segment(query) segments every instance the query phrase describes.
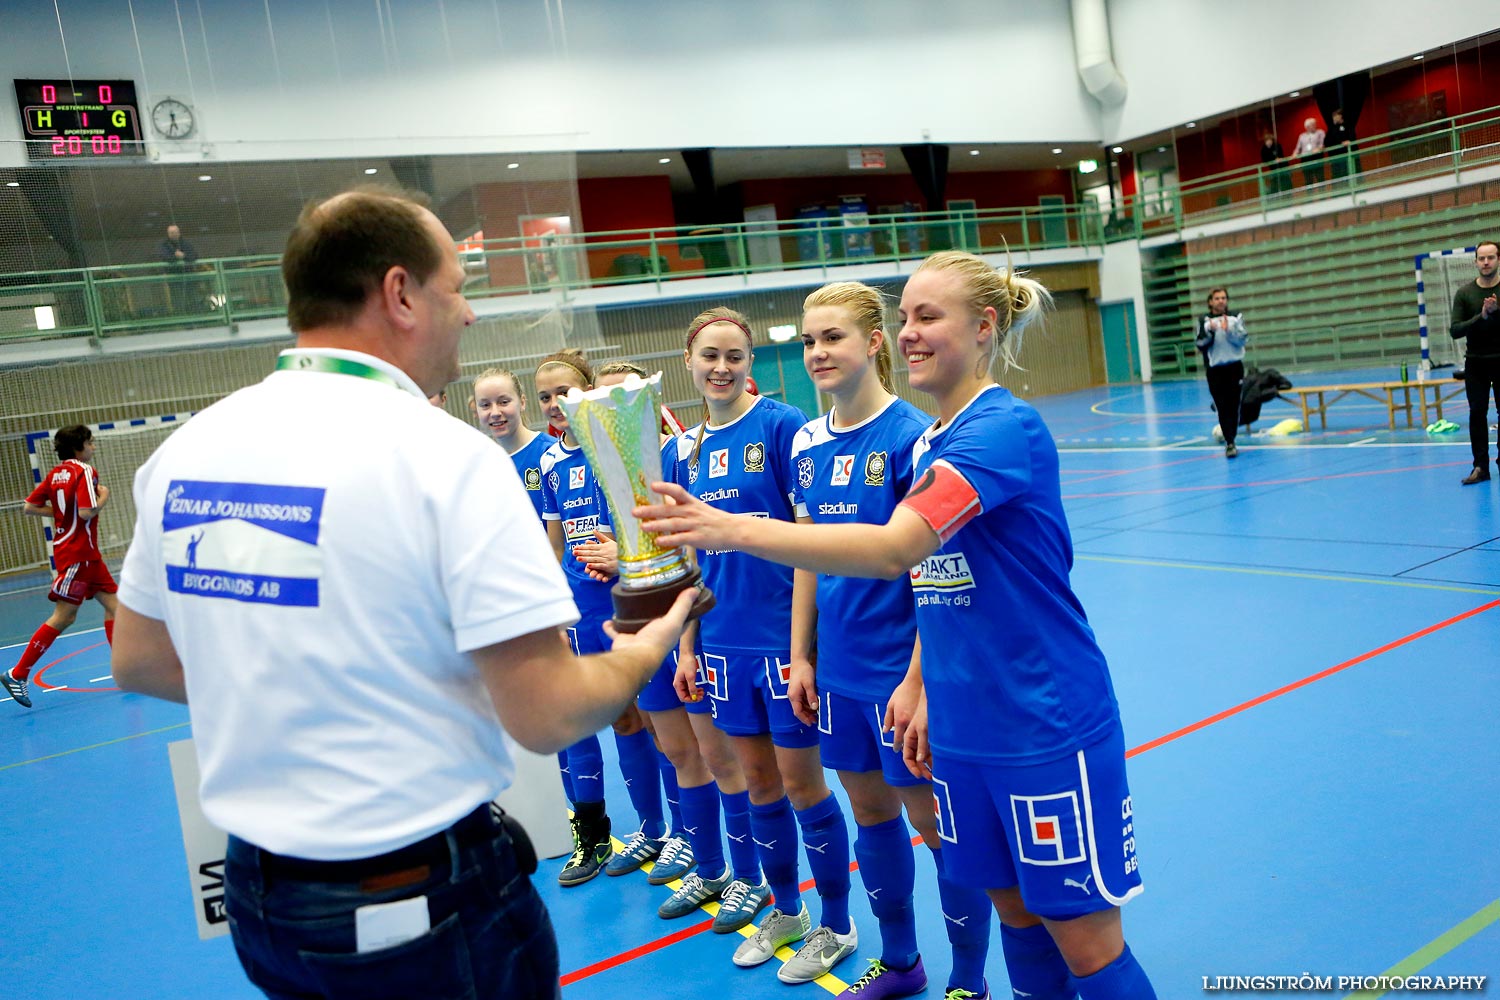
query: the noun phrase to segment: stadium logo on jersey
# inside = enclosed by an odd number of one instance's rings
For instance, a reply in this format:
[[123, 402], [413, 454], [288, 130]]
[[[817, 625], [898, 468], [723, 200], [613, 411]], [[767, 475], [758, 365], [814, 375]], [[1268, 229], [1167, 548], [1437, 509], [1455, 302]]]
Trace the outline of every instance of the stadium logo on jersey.
[[1041, 796], [1010, 796], [1017, 835], [1020, 859], [1025, 863], [1040, 866], [1054, 866], [1078, 863], [1088, 859], [1083, 836], [1078, 792], [1070, 791]]
[[555, 470], [549, 473], [548, 478], [549, 486], [553, 493], [559, 492], [560, 486], [560, 477]]
[[708, 692], [714, 700], [728, 700], [727, 658], [721, 655], [705, 654], [699, 659], [698, 682], [700, 688]]
[[852, 477], [852, 469], [855, 456], [851, 455], [839, 455], [834, 458], [832, 466], [830, 485], [835, 486], [847, 486]]
[[952, 843], [958, 843], [955, 817], [948, 783], [934, 776], [931, 781], [938, 832], [940, 839]]
[[163, 501], [161, 550], [169, 591], [191, 596], [287, 606], [318, 607], [322, 560], [318, 544], [325, 490], [318, 488], [262, 484], [173, 480]]
[[523, 482], [525, 487], [528, 491], [538, 491], [541, 487], [541, 474], [539, 468], [528, 468], [524, 470]]
[[962, 552], [933, 554], [909, 572], [912, 590], [929, 590], [950, 592], [973, 589], [976, 585], [965, 556]]
[[719, 478], [727, 476], [729, 471], [728, 448], [711, 451], [709, 459], [709, 478]]
[[804, 456], [798, 459], [797, 468], [797, 473], [799, 485], [803, 490], [809, 489], [813, 483], [815, 472], [814, 462], [810, 456]]
[[745, 444], [743, 459], [745, 472], [754, 472], [758, 473], [764, 471], [766, 453], [764, 444], [760, 442]]
[[586, 467], [579, 465], [570, 469], [569, 482], [569, 489], [572, 490], [582, 489], [586, 483]]
[[871, 486], [881, 486], [885, 484], [886, 470], [888, 462], [888, 454], [884, 452], [872, 452], [867, 457], [864, 468], [865, 484]]

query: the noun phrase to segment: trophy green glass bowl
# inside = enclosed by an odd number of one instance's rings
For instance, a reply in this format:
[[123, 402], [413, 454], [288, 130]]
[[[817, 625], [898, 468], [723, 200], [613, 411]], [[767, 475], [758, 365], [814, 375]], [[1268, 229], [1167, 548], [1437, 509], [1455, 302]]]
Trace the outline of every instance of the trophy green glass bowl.
[[644, 531], [631, 511], [637, 506], [660, 502], [660, 495], [650, 490], [649, 484], [662, 479], [660, 435], [661, 372], [645, 380], [631, 373], [621, 384], [584, 391], [574, 387], [560, 401], [572, 432], [584, 452], [607, 503], [618, 549], [619, 579], [611, 591], [615, 626], [620, 632], [633, 633], [667, 612], [681, 591], [692, 586], [700, 589], [689, 618], [696, 618], [712, 609], [715, 602], [712, 592], [701, 584], [701, 569], [684, 549], [658, 547], [654, 535]]

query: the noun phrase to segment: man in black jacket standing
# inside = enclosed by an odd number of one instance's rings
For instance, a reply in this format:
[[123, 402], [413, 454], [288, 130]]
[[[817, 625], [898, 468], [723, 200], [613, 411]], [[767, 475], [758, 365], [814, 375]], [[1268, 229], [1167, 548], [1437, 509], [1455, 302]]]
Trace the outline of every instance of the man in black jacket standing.
[[1454, 339], [1466, 339], [1465, 383], [1470, 412], [1470, 437], [1474, 466], [1470, 474], [1462, 480], [1463, 485], [1472, 485], [1487, 481], [1491, 478], [1488, 468], [1488, 409], [1492, 394], [1500, 410], [1500, 272], [1500, 245], [1488, 240], [1477, 245], [1475, 258], [1478, 276], [1474, 282], [1463, 285], [1454, 296], [1450, 334]]

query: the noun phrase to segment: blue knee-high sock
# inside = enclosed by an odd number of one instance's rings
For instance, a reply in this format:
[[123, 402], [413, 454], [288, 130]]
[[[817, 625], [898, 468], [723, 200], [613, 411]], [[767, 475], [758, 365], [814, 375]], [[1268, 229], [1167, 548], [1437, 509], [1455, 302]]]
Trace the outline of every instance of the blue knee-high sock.
[[570, 805], [577, 801], [570, 770], [567, 750], [557, 752], [560, 775], [565, 794]]
[[705, 879], [716, 879], [726, 870], [720, 820], [720, 800], [718, 787], [711, 781], [704, 785], [696, 787], [682, 787], [680, 791], [682, 818], [681, 829], [692, 846], [698, 873]]
[[1126, 945], [1120, 957], [1094, 974], [1074, 980], [1081, 1000], [1156, 1000], [1157, 995], [1142, 968]]
[[660, 787], [660, 773], [654, 744], [650, 733], [644, 729], [626, 737], [615, 733], [620, 770], [625, 781], [630, 800], [641, 821], [640, 831], [652, 837], [661, 837], [666, 833]]
[[851, 928], [848, 899], [851, 885], [850, 872], [850, 846], [847, 826], [842, 809], [837, 798], [830, 793], [823, 801], [795, 813], [810, 869], [821, 904], [821, 924], [840, 934], [847, 934]]
[[984, 991], [985, 969], [988, 951], [993, 907], [987, 894], [981, 890], [957, 883], [947, 876], [943, 862], [943, 851], [930, 851], [937, 869], [939, 897], [952, 953], [952, 968], [948, 989], [962, 988], [982, 995]]
[[800, 900], [798, 869], [798, 841], [797, 825], [789, 799], [784, 795], [777, 800], [761, 805], [750, 803], [750, 823], [753, 839], [763, 871], [775, 897], [776, 906], [784, 913], [795, 914], [799, 912]]
[[758, 886], [761, 881], [761, 868], [759, 854], [752, 835], [748, 791], [736, 793], [721, 793], [724, 816], [724, 826], [734, 878]]
[[[1078, 994], [1070, 972], [1050, 933], [1043, 924], [1023, 928], [1015, 928], [1001, 922], [1001, 940], [1011, 986], [1017, 995], [1024, 993], [1038, 1000], [1073, 1000]], [[1113, 997], [1114, 993], [1099, 995]]]
[[682, 831], [683, 823], [681, 808], [681, 792], [675, 767], [664, 752], [656, 750], [658, 769], [670, 817], [669, 833], [676, 835]]
[[893, 819], [876, 825], [858, 827], [854, 849], [872, 912], [879, 923], [882, 940], [881, 960], [888, 966], [901, 969], [911, 968], [918, 956], [913, 898], [915, 875], [914, 855], [906, 823], [900, 815]]
[[602, 748], [596, 735], [591, 735], [568, 747], [565, 751], [572, 782], [574, 803], [596, 803], [604, 801], [603, 763]]

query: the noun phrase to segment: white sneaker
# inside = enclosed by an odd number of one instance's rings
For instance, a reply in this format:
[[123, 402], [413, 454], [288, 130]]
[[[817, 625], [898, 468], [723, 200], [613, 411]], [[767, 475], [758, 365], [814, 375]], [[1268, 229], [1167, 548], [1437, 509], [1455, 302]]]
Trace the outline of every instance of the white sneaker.
[[755, 933], [738, 947], [733, 956], [734, 963], [741, 967], [752, 967], [760, 965], [772, 958], [779, 948], [805, 937], [811, 929], [810, 915], [804, 902], [796, 915], [786, 915], [777, 907], [768, 911]]
[[785, 983], [796, 984], [813, 981], [828, 973], [842, 960], [852, 954], [858, 946], [857, 930], [851, 920], [849, 933], [839, 935], [826, 926], [821, 926], [808, 935], [798, 952], [782, 966], [778, 973], [778, 979]]

